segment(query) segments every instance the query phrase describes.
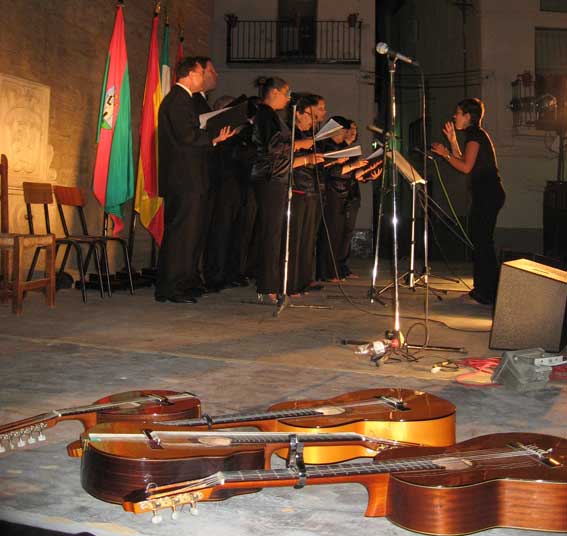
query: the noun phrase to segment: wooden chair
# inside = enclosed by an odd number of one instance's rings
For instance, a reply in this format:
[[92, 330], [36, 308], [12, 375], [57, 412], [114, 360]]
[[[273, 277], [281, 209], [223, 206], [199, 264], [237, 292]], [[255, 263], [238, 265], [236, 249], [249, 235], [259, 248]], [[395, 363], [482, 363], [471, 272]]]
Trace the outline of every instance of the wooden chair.
[[115, 241], [120, 245], [122, 250], [124, 263], [128, 277], [130, 293], [134, 295], [134, 289], [128, 250], [126, 241], [120, 237], [116, 236], [93, 235], [89, 233], [83, 208], [88, 204], [80, 187], [54, 186], [54, 192], [62, 225], [66, 236], [70, 236], [69, 231], [65, 217], [64, 207], [73, 207], [78, 215], [83, 235], [95, 238], [103, 243], [103, 249], [106, 277], [108, 288], [108, 294], [111, 295], [111, 287], [109, 271], [108, 252], [107, 244], [111, 241]]
[[[104, 291], [99, 250], [104, 249], [104, 243], [95, 237], [79, 236], [70, 236], [65, 226], [65, 237], [59, 237], [55, 238], [56, 248], [56, 257], [60, 246], [65, 247], [62, 261], [57, 276], [58, 280], [65, 271], [71, 249], [75, 251], [83, 302], [87, 303], [86, 282], [85, 277], [93, 252], [99, 280], [100, 295], [104, 298]], [[42, 206], [44, 217], [44, 225], [47, 233], [51, 233], [51, 224], [49, 210], [49, 206], [54, 204], [52, 184], [47, 183], [26, 182], [22, 184], [24, 193], [30, 234], [35, 235], [37, 226], [34, 217], [33, 206]], [[31, 265], [29, 277], [33, 274], [40, 250], [37, 248]], [[86, 258], [84, 257], [82, 248], [85, 244], [88, 248]]]
[[[8, 179], [8, 162], [6, 156], [2, 154], [0, 158], [0, 212], [1, 216], [0, 229], [0, 242], [2, 279], [0, 283], [0, 301], [5, 302], [11, 297], [13, 312], [18, 315], [22, 315], [24, 293], [33, 290], [44, 290], [47, 304], [52, 309], [55, 305], [55, 238], [53, 234], [39, 235], [9, 233]], [[35, 250], [41, 247], [46, 253], [44, 278], [32, 280], [25, 278], [24, 255], [27, 250]], [[13, 258], [10, 263], [10, 254]]]

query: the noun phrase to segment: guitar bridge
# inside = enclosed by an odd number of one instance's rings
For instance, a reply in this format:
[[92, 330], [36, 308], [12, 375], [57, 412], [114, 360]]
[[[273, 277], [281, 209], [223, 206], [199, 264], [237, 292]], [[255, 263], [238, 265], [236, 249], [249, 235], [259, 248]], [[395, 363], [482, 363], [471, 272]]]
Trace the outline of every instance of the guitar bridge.
[[393, 397], [383, 396], [378, 396], [377, 399], [387, 405], [396, 410], [401, 411], [409, 411], [410, 409], [405, 403], [404, 401]]
[[539, 448], [536, 444], [531, 444], [527, 445], [520, 442], [512, 442], [508, 444], [512, 448], [525, 451], [530, 454], [543, 464], [552, 467], [557, 467], [562, 465], [562, 463], [550, 455], [554, 452], [552, 448], [546, 450]]

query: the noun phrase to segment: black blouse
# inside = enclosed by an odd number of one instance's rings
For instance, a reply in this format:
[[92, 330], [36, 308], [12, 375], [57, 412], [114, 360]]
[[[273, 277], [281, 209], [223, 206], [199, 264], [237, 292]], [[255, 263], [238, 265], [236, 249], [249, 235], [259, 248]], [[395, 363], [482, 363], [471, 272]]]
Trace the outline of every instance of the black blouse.
[[472, 194], [475, 196], [493, 192], [494, 190], [502, 188], [496, 157], [492, 141], [487, 132], [483, 129], [477, 126], [469, 126], [465, 131], [465, 145], [470, 142], [475, 142], [479, 144], [479, 151], [474, 165], [470, 173]]
[[256, 147], [256, 159], [252, 167], [251, 180], [257, 182], [273, 180], [287, 184], [290, 164], [291, 134], [289, 129], [276, 112], [271, 107], [261, 103], [258, 108], [253, 127], [252, 139]]

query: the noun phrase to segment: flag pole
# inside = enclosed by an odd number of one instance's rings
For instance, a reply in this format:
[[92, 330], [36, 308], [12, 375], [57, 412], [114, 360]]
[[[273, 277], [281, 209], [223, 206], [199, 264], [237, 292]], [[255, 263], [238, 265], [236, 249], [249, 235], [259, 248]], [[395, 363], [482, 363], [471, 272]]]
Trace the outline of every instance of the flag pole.
[[[141, 217], [136, 209], [136, 204], [138, 189], [144, 186], [136, 179], [136, 189], [132, 206], [132, 213], [130, 223], [128, 243], [128, 249], [131, 260], [133, 257], [133, 253], [137, 227]], [[155, 278], [156, 258], [156, 240], [150, 232], [151, 240], [151, 250], [150, 267], [141, 269], [142, 276], [140, 279], [148, 280], [150, 285]], [[155, 0], [154, 5], [153, 18], [158, 17], [161, 9], [161, 4], [160, 0]], [[138, 156], [137, 160], [139, 166], [140, 164], [141, 142], [138, 148]], [[147, 286], [147, 282], [142, 285]]]

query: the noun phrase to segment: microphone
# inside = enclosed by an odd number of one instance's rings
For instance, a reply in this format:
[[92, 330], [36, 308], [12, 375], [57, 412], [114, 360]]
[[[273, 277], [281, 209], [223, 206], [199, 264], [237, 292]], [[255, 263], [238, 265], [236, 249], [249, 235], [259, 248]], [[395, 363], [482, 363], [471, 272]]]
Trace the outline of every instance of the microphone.
[[387, 55], [393, 60], [399, 60], [410, 65], [419, 66], [419, 63], [415, 60], [398, 52], [393, 50], [384, 42], [379, 42], [376, 47], [376, 53], [383, 55]]
[[382, 128], [378, 127], [375, 125], [369, 124], [371, 125], [367, 125], [367, 128], [368, 130], [381, 135], [384, 134], [384, 130]]
[[418, 147], [414, 147], [412, 151], [417, 152], [429, 159], [432, 160], [434, 160], [434, 156], [430, 153], [428, 151], [424, 152], [423, 150]]

